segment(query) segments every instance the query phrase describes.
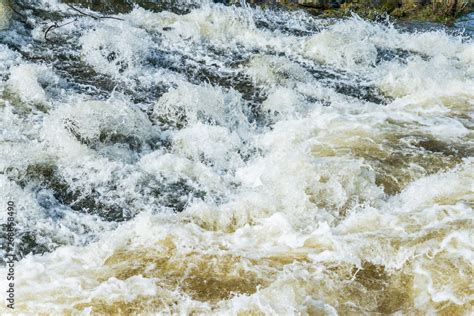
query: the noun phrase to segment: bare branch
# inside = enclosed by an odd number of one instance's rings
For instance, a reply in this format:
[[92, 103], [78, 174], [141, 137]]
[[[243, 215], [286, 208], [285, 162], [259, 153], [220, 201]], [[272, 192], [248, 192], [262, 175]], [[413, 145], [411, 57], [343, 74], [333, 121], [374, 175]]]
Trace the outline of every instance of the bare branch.
[[98, 16], [86, 13], [78, 9], [72, 5], [70, 4], [65, 4], [73, 10], [81, 14], [82, 15], [90, 17], [96, 20], [101, 19], [112, 19], [119, 20], [123, 21], [123, 19], [115, 17], [105, 16]]
[[45, 32], [44, 37], [46, 41], [49, 41], [48, 36], [47, 38], [48, 33], [57, 29], [65, 26], [77, 21], [77, 19], [75, 19], [73, 20], [61, 25], [59, 25], [56, 23], [52, 24], [54, 25], [49, 26]]
[[[105, 16], [98, 16], [91, 14], [86, 13], [82, 11], [70, 4], [66, 4], [68, 7], [82, 15], [85, 16], [93, 18], [94, 20], [109, 19], [113, 19], [123, 21], [123, 19], [115, 17]], [[55, 23], [49, 26], [46, 30], [44, 34], [44, 37], [45, 41], [49, 41], [48, 36], [48, 34], [56, 29], [57, 29], [77, 21], [77, 17], [73, 20], [61, 25], [59, 25]]]

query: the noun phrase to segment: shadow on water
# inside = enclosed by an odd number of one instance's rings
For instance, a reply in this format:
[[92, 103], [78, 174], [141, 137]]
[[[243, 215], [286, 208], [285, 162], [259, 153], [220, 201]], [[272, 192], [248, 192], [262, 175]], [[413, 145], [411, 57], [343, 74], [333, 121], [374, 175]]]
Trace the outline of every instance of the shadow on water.
[[400, 30], [410, 32], [419, 32], [438, 31], [442, 30], [448, 34], [456, 36], [459, 35], [467, 37], [474, 37], [474, 12], [472, 12], [460, 17], [460, 18], [451, 25], [447, 25], [439, 23], [430, 22], [412, 21], [404, 20], [406, 21], [397, 21], [395, 23]]
[[474, 37], [474, 12], [472, 12], [460, 18], [456, 21], [455, 25], [456, 27], [462, 29], [472, 37]]

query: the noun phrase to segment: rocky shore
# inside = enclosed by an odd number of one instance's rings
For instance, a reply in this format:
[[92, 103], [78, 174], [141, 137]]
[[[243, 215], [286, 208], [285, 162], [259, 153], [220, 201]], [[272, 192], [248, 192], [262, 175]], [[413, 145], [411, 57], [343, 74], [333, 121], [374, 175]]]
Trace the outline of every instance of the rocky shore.
[[266, 5], [274, 5], [276, 4], [291, 8], [305, 8], [309, 11], [317, 15], [336, 16], [343, 16], [354, 12], [366, 18], [374, 18], [378, 16], [388, 14], [396, 18], [449, 23], [464, 14], [474, 11], [474, 0], [250, 0], [246, 2], [257, 4]]
[[[446, 23], [452, 23], [461, 16], [474, 11], [474, 0], [247, 0], [246, 3], [268, 7], [271, 6], [281, 6], [291, 9], [299, 9], [303, 8], [312, 14], [331, 17], [340, 17], [349, 15], [353, 12], [365, 18], [373, 19], [387, 14], [395, 18], [404, 20], [427, 21]], [[128, 12], [133, 8], [133, 4], [136, 3], [146, 8], [151, 9], [158, 7], [166, 7], [168, 3], [172, 3], [172, 0], [163, 0], [158, 4], [151, 0], [61, 0], [65, 3], [73, 4], [88, 7], [94, 10], [101, 11], [105, 13], [123, 13]], [[15, 6], [13, 0], [0, 0], [0, 29], [5, 27], [11, 12], [10, 8]], [[241, 4], [243, 0], [215, 0], [216, 2]]]

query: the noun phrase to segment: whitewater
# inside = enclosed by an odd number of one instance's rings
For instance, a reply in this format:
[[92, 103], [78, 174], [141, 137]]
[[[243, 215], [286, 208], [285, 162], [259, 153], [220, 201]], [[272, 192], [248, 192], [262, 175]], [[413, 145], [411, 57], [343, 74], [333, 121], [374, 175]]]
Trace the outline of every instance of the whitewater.
[[[199, 314], [212, 315], [434, 315], [472, 315], [474, 311], [474, 120], [474, 42], [472, 34], [457, 28], [364, 20], [356, 16], [338, 19], [313, 17], [303, 11], [271, 10], [248, 6], [227, 6], [209, 1], [174, 1], [106, 14], [52, 0], [19, 1], [14, 10], [0, 1], [0, 222], [7, 222], [7, 201], [14, 201], [16, 210], [15, 254], [15, 311], [0, 305], [0, 314], [103, 315]], [[7, 267], [3, 258], [0, 269], [2, 301], [5, 296]], [[2, 245], [6, 242], [6, 229], [1, 231]]]

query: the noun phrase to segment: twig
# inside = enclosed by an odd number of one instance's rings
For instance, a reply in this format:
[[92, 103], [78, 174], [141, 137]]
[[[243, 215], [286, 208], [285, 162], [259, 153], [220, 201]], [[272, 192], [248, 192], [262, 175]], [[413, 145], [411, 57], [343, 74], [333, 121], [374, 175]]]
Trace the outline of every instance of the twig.
[[49, 41], [48, 37], [47, 36], [49, 32], [54, 30], [60, 28], [77, 21], [77, 19], [75, 19], [73, 20], [61, 25], [59, 25], [56, 23], [55, 23], [47, 28], [44, 35], [45, 41]]
[[82, 15], [90, 17], [94, 19], [94, 20], [103, 19], [114, 19], [123, 21], [123, 19], [115, 17], [105, 16], [98, 16], [86, 13], [78, 9], [72, 5], [70, 4], [65, 4], [73, 10], [81, 14]]
[[68, 7], [77, 12], [81, 14], [81, 15], [88, 16], [96, 20], [99, 18], [99, 17], [89, 14], [83, 12], [72, 5], [70, 4], [66, 4]]
[[55, 27], [57, 28], [57, 24], [55, 22], [54, 24], [48, 27], [44, 34], [44, 37], [45, 41], [49, 41], [48, 40], [47, 36], [49, 31]]
[[[66, 4], [68, 7], [75, 11], [84, 16], [87, 16], [93, 18], [94, 20], [109, 19], [113, 19], [117, 20], [124, 21], [123, 19], [115, 17], [103, 16], [98, 16], [86, 13], [82, 11], [70, 4]], [[54, 30], [62, 27], [77, 21], [76, 17], [74, 20], [61, 25], [59, 25], [55, 23], [49, 26], [46, 30], [44, 34], [44, 37], [45, 41], [49, 41], [48, 37], [48, 33], [49, 33]]]
[[124, 21], [124, 19], [115, 17], [107, 16], [101, 16], [97, 18], [102, 19], [113, 19], [117, 20]]

